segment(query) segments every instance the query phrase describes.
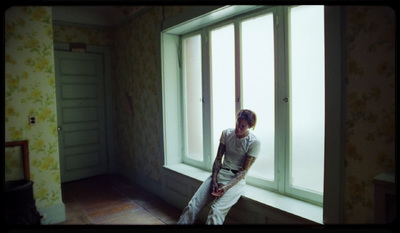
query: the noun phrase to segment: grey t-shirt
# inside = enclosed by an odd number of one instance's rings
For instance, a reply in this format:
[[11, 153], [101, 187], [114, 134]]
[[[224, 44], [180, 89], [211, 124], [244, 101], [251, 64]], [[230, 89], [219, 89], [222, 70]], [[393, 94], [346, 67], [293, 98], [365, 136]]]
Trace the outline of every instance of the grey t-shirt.
[[240, 170], [244, 164], [246, 154], [253, 157], [257, 157], [260, 151], [260, 143], [256, 136], [250, 132], [249, 132], [248, 136], [238, 139], [235, 134], [235, 128], [230, 128], [223, 131], [221, 135], [220, 142], [225, 145], [226, 149], [225, 155], [222, 167], [233, 170]]

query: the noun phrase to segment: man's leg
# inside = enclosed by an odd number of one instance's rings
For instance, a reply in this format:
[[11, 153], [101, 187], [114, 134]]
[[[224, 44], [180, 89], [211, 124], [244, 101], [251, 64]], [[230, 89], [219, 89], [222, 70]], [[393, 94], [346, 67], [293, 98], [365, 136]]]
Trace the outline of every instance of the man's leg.
[[208, 216], [206, 224], [211, 225], [222, 225], [224, 222], [226, 216], [231, 208], [239, 199], [244, 192], [244, 188], [245, 184], [244, 182], [239, 182], [228, 190], [223, 196], [215, 200], [211, 206], [211, 209], [208, 215]]
[[210, 177], [206, 179], [196, 192], [188, 204], [183, 211], [183, 212], [177, 224], [194, 224], [194, 223], [197, 218], [199, 213], [203, 208], [205, 206], [213, 200], [216, 198], [211, 195], [211, 180], [212, 182], [211, 175]]

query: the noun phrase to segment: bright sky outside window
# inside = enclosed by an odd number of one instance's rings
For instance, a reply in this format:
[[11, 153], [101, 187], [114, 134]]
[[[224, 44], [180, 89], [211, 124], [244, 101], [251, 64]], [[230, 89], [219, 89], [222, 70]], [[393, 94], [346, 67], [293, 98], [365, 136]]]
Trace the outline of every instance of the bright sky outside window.
[[261, 152], [248, 174], [247, 183], [317, 203], [322, 203], [324, 173], [325, 139], [325, 60], [324, 31], [324, 6], [288, 6], [284, 12], [281, 8], [271, 8], [261, 12], [233, 19], [223, 24], [210, 26], [182, 36], [182, 76], [179, 88], [182, 88], [182, 116], [183, 129], [180, 133], [184, 139], [182, 143], [184, 149], [183, 162], [204, 169], [209, 169], [216, 155], [222, 130], [235, 127], [236, 109], [252, 109], [257, 115], [257, 124], [254, 133], [261, 142]]
[[300, 6], [290, 8], [290, 43], [289, 47], [290, 61], [290, 102], [291, 110], [290, 123], [291, 129], [290, 134], [291, 144], [290, 169], [291, 186], [298, 187], [302, 189], [311, 190], [319, 193], [323, 193], [324, 161], [324, 144], [325, 112], [325, 70], [324, 65], [325, 61], [324, 56], [324, 6]]
[[186, 136], [186, 157], [203, 162], [203, 130], [202, 97], [202, 93], [201, 50], [201, 36], [197, 35], [192, 37], [187, 38], [183, 41], [184, 45], [184, 77], [186, 88], [185, 87], [186, 94], [185, 108]]
[[211, 49], [210, 53], [211, 59], [211, 72], [212, 94], [212, 124], [213, 142], [212, 154], [214, 159], [216, 155], [222, 130], [235, 127], [235, 58], [234, 35], [234, 27], [232, 23], [226, 26], [212, 30], [210, 34]]
[[257, 124], [254, 132], [261, 142], [261, 149], [260, 154], [249, 173], [249, 175], [273, 181], [274, 180], [275, 134], [275, 82], [274, 43], [274, 31], [273, 14], [271, 13], [241, 22], [241, 38], [242, 86], [242, 92], [243, 108], [254, 110], [257, 115]]

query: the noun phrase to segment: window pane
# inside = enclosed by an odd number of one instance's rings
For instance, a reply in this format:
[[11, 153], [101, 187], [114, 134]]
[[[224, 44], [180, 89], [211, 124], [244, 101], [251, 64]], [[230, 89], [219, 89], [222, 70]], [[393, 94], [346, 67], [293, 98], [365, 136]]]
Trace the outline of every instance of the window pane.
[[222, 130], [235, 127], [235, 65], [234, 32], [234, 28], [233, 24], [226, 26], [212, 30], [210, 34], [211, 50], [210, 49], [211, 61], [212, 108], [212, 122], [213, 144], [212, 152], [214, 156], [216, 155]]
[[291, 128], [290, 136], [291, 142], [291, 177], [291, 185], [297, 187], [323, 193], [324, 151], [324, 113], [325, 109], [324, 76], [324, 6], [301, 6], [291, 8], [290, 15], [290, 43], [289, 47], [290, 57], [290, 78], [291, 114], [290, 118]]
[[242, 99], [244, 108], [252, 110], [257, 114], [257, 123], [254, 133], [261, 142], [261, 150], [259, 156], [249, 172], [249, 175], [270, 180], [274, 180], [274, 147], [275, 141], [274, 137], [275, 117], [275, 107], [274, 103], [275, 99], [274, 79], [275, 75], [274, 68], [274, 39], [273, 14], [269, 14], [244, 21], [241, 25], [241, 39], [242, 47], [241, 51], [242, 57], [242, 86], [243, 94]]
[[195, 36], [184, 39], [183, 43], [184, 49], [183, 47], [184, 54], [183, 54], [185, 94], [186, 98], [185, 105], [185, 126], [186, 148], [186, 157], [193, 159], [203, 161], [203, 129], [202, 100], [201, 102], [202, 94], [201, 50], [201, 38], [199, 34]]

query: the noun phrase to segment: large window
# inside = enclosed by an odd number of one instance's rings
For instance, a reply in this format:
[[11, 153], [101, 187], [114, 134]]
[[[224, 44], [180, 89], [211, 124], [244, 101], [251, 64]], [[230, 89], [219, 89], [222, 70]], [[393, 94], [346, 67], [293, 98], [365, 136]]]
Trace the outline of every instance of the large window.
[[247, 176], [247, 184], [253, 185], [318, 204], [322, 204], [324, 175], [325, 109], [325, 79], [324, 6], [286, 6], [284, 7], [270, 7], [223, 21], [176, 37], [180, 71], [176, 72], [179, 85], [176, 92], [177, 103], [164, 103], [164, 108], [177, 104], [180, 110], [178, 122], [179, 128], [176, 138], [178, 142], [169, 139], [168, 148], [178, 148], [170, 153], [180, 154], [184, 163], [210, 171], [217, 151], [220, 136], [223, 129], [235, 127], [235, 113], [240, 109], [247, 108], [256, 112], [258, 119], [254, 134], [261, 140], [261, 153]]
[[182, 85], [184, 92], [183, 98], [182, 99], [184, 103], [184, 115], [183, 119], [185, 132], [185, 156], [194, 160], [203, 161], [203, 128], [202, 105], [202, 82], [201, 59], [202, 59], [201, 52], [201, 38], [199, 35], [195, 35], [184, 40], [183, 46], [183, 54], [184, 60], [182, 79]]
[[323, 193], [324, 143], [325, 96], [324, 41], [324, 20], [323, 7], [319, 6], [300, 6], [298, 7], [289, 8], [289, 42], [288, 46], [289, 56], [289, 94], [291, 100], [289, 114], [289, 150], [289, 189], [294, 187], [316, 193]]

